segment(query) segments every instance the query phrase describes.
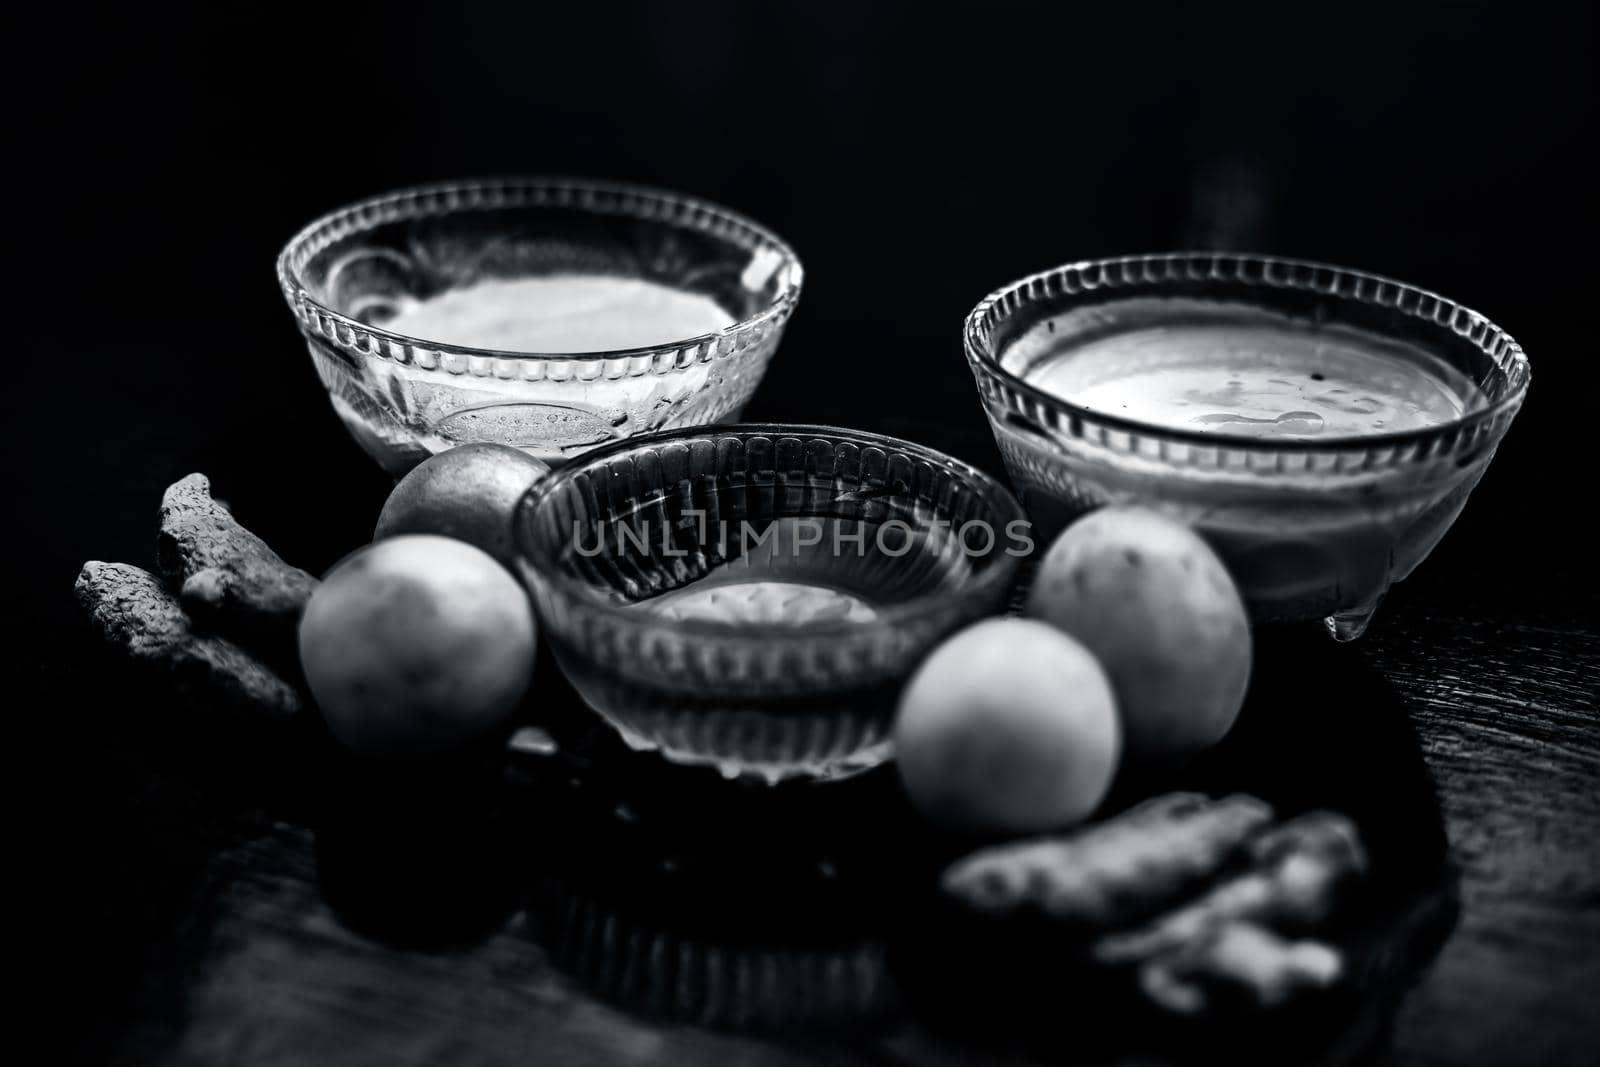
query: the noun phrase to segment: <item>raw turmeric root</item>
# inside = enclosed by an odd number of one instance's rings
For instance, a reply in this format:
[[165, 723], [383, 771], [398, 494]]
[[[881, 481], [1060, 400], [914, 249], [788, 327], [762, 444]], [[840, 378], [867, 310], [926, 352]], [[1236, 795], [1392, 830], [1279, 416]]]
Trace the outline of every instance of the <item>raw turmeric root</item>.
[[91, 561], [84, 565], [74, 586], [78, 601], [105, 639], [139, 663], [171, 675], [183, 696], [198, 701], [225, 704], [256, 713], [285, 718], [297, 713], [302, 703], [298, 692], [254, 656], [225, 638], [196, 632], [186, 612], [156, 576], [132, 565]]
[[1248, 844], [1252, 867], [1224, 881], [1194, 901], [1139, 928], [1102, 937], [1091, 950], [1095, 959], [1108, 964], [1137, 964], [1199, 943], [1210, 928], [1226, 922], [1247, 921], [1279, 929], [1311, 931], [1330, 920], [1349, 886], [1365, 874], [1369, 863], [1355, 826], [1345, 817], [1328, 811], [1316, 811], [1298, 817], [1259, 835]]
[[1290, 941], [1255, 923], [1233, 921], [1218, 923], [1176, 951], [1144, 963], [1138, 973], [1139, 988], [1156, 1005], [1175, 1014], [1194, 1016], [1219, 1007], [1224, 1000], [1249, 1009], [1268, 1009], [1282, 1005], [1304, 993], [1331, 987], [1343, 976], [1343, 956], [1335, 949], [1318, 941]]
[[218, 629], [245, 638], [264, 636], [282, 644], [291, 638], [301, 611], [318, 581], [309, 574], [284, 562], [262, 539], [239, 524], [225, 506], [211, 497], [209, 479], [195, 472], [166, 489], [161, 504], [157, 556], [159, 568], [190, 613]]
[[1119, 815], [1068, 836], [987, 848], [959, 861], [946, 871], [941, 882], [946, 893], [977, 911], [995, 915], [1031, 910], [1053, 919], [1110, 929], [1139, 921], [1213, 875], [1241, 853], [1248, 837], [1271, 820], [1271, 808], [1256, 798], [1237, 795], [1214, 801], [1200, 794], [1176, 793], [1154, 798]]

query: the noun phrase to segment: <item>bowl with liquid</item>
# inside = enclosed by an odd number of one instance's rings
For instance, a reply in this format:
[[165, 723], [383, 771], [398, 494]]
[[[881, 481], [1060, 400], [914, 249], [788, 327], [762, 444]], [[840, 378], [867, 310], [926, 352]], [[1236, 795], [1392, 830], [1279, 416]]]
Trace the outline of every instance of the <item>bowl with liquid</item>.
[[602, 444], [638, 434], [735, 418], [765, 372], [800, 295], [804, 271], [789, 245], [761, 226], [723, 208], [677, 194], [630, 185], [540, 178], [504, 178], [409, 188], [347, 206], [312, 222], [290, 241], [277, 260], [278, 279], [338, 416], [363, 448], [396, 477], [436, 452], [477, 440], [513, 445], [555, 465]]
[[935, 643], [958, 627], [1002, 609], [1029, 543], [1025, 516], [1015, 498], [995, 480], [965, 463], [910, 442], [858, 431], [818, 426], [747, 425], [690, 429], [632, 439], [591, 452], [535, 485], [520, 503], [514, 525], [519, 575], [529, 588], [558, 663], [584, 700], [636, 748], [658, 751], [674, 762], [714, 766], [729, 776], [836, 778], [870, 768], [886, 758], [891, 713], [905, 677]]
[[1220, 551], [1258, 622], [1325, 619], [1338, 639], [1359, 637], [1387, 589], [1421, 563], [1457, 517], [1525, 398], [1531, 375], [1519, 344], [1484, 316], [1433, 293], [1391, 279], [1323, 264], [1248, 255], [1198, 253], [1137, 256], [1075, 263], [1024, 278], [989, 295], [966, 318], [966, 354], [1014, 487], [1045, 536], [1086, 511], [1109, 504], [1150, 506], [1191, 524]]

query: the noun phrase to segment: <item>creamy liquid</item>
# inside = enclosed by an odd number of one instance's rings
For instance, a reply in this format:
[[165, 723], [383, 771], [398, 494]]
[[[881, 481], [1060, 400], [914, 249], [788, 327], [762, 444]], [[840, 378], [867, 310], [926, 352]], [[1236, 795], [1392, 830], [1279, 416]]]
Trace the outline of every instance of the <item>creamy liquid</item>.
[[[867, 548], [876, 545], [876, 533], [837, 519], [783, 517], [757, 534], [743, 534], [739, 529], [707, 530], [710, 539], [725, 539], [729, 549], [742, 549], [689, 583], [659, 596], [636, 602], [639, 607], [676, 621], [701, 620], [781, 627], [828, 622], [866, 623], [880, 617], [877, 605], [846, 587], [853, 584], [846, 576], [869, 564]], [[839, 539], [847, 534], [862, 538], [858, 555], [857, 542]], [[752, 536], [760, 539], [740, 545], [740, 539]]]
[[1054, 341], [1054, 323], [1042, 323], [1019, 342], [1032, 357], [1021, 373], [1029, 383], [1081, 407], [1149, 424], [1242, 436], [1302, 438], [1401, 432], [1449, 422], [1481, 400], [1475, 385], [1436, 356], [1403, 343], [1345, 327], [1318, 326], [1247, 309], [1171, 317], [1150, 325], [1096, 332], [1087, 339]]
[[674, 621], [698, 620], [773, 625], [803, 625], [821, 622], [868, 622], [878, 617], [876, 609], [862, 598], [835, 588], [794, 582], [757, 579], [718, 585], [698, 583], [647, 602], [654, 611]]
[[446, 291], [404, 309], [382, 325], [392, 332], [445, 344], [513, 352], [574, 353], [598, 352], [661, 345], [719, 331], [735, 322], [712, 298], [641, 279], [599, 275], [565, 275], [489, 280]]

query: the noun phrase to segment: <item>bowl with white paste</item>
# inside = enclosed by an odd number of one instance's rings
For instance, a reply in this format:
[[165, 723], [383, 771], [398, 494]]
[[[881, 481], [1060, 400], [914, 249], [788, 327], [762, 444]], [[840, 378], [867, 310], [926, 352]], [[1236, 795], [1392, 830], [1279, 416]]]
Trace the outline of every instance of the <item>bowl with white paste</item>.
[[623, 184], [543, 178], [504, 178], [431, 185], [402, 190], [343, 207], [310, 223], [287, 244], [277, 261], [278, 280], [340, 419], [366, 451], [397, 477], [433, 453], [470, 441], [510, 444], [554, 464], [631, 435], [735, 419], [760, 381], [801, 293], [803, 268], [787, 244], [764, 227], [723, 208], [674, 193]]
[[1077, 262], [1018, 280], [983, 299], [965, 321], [965, 348], [988, 417], [1017, 492], [1043, 535], [1100, 505], [1151, 507], [1194, 526], [1222, 555], [1257, 621], [1280, 622], [1325, 618], [1336, 638], [1359, 637], [1388, 588], [1420, 564], [1456, 519], [1526, 397], [1530, 376], [1527, 358], [1512, 337], [1479, 313], [1431, 292], [1388, 278], [1319, 263], [1231, 253], [1175, 253]]
[[585, 701], [634, 748], [657, 751], [672, 762], [715, 767], [724, 774], [765, 780], [843, 778], [887, 759], [893, 711], [906, 677], [941, 639], [967, 624], [1001, 610], [1031, 543], [1020, 505], [997, 481], [970, 465], [916, 443], [855, 430], [809, 425], [735, 424], [638, 437], [594, 451], [537, 483], [521, 500], [513, 525], [518, 574], [529, 589], [556, 660]]

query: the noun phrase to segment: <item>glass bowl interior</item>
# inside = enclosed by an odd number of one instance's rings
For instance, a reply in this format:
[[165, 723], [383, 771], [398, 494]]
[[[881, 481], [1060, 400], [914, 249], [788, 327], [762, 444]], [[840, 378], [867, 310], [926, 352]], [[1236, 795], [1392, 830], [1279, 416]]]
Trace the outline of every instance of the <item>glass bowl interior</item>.
[[[760, 226], [721, 208], [667, 192], [623, 185], [538, 179], [510, 179], [423, 187], [382, 196], [342, 210], [311, 224], [284, 249], [280, 267], [285, 283], [351, 324], [379, 328], [410, 303], [485, 280], [559, 274], [597, 274], [646, 279], [711, 297], [736, 324], [753, 319], [791, 297], [800, 284], [798, 260], [783, 242]], [[479, 351], [451, 344], [448, 338], [410, 338], [413, 342]], [[504, 351], [500, 355], [565, 356], [595, 354]], [[693, 338], [669, 337], [646, 349], [679, 345]]]
[[897, 687], [934, 642], [965, 623], [1000, 610], [1014, 581], [1026, 534], [1021, 508], [1007, 490], [977, 469], [921, 446], [877, 435], [819, 426], [752, 425], [678, 431], [629, 440], [592, 453], [534, 486], [518, 507], [515, 528], [520, 576], [531, 591], [558, 662], [585, 700], [639, 747], [659, 748], [675, 759], [779, 777], [792, 773], [823, 775], [880, 761]]
[[[676, 194], [633, 186], [539, 178], [509, 178], [405, 189], [341, 209], [310, 224], [288, 243], [277, 262], [280, 285], [300, 325], [336, 409], [354, 435], [387, 468], [398, 474], [434, 452], [468, 441], [488, 440], [519, 446], [553, 463], [610, 440], [672, 426], [695, 425], [733, 415], [753, 391], [800, 293], [804, 273], [792, 250], [770, 231], [725, 209]], [[643, 346], [600, 351], [539, 352], [473, 347], [442, 337], [417, 337], [388, 327], [428, 300], [486, 282], [574, 275], [640, 280], [706, 298], [726, 315], [727, 326], [690, 336], [663, 336]]]
[[[1339, 637], [1358, 635], [1389, 584], [1404, 577], [1424, 558], [1455, 518], [1525, 398], [1530, 378], [1527, 358], [1513, 339], [1484, 316], [1437, 295], [1387, 278], [1321, 264], [1246, 255], [1204, 253], [1137, 256], [1072, 264], [1020, 280], [990, 295], [967, 317], [966, 353], [1013, 483], [1042, 533], [1049, 534], [1086, 510], [1109, 504], [1144, 504], [1167, 512], [1199, 528], [1223, 554], [1258, 620], [1280, 621], [1330, 617]], [[1340, 432], [1286, 436], [1242, 434], [1129, 418], [1077, 402], [1070, 390], [1041, 389], [1029, 372], [1047, 348], [1070, 359], [1074, 346], [1142, 326], [1198, 316], [1223, 321], [1249, 314], [1334, 340], [1360, 337], [1382, 359], [1423, 358], [1465, 385], [1460, 414], [1396, 432]]]
[[[1024, 513], [1011, 495], [985, 474], [953, 458], [910, 443], [869, 433], [818, 426], [753, 425], [651, 435], [594, 454], [535, 485], [518, 509], [518, 543], [526, 575], [535, 586], [633, 625], [650, 626], [663, 619], [684, 634], [711, 640], [782, 640], [875, 633], [962, 601], [1003, 597], [1021, 554], [1014, 550]], [[681, 594], [695, 587], [721, 588], [744, 581], [824, 588], [851, 603], [777, 602], [768, 621], [751, 616], [764, 605], [755, 602], [736, 616], [686, 610]]]
[[[1118, 258], [1070, 265], [1023, 279], [988, 296], [968, 317], [965, 333], [968, 356], [1051, 406], [1107, 426], [1158, 437], [1247, 449], [1369, 449], [1377, 445], [1458, 433], [1463, 423], [1489, 421], [1520, 402], [1530, 380], [1527, 361], [1516, 341], [1484, 316], [1435, 294], [1388, 278], [1312, 262], [1227, 254], [1172, 254]], [[1474, 403], [1458, 418], [1413, 434], [1318, 435], [1315, 439], [1249, 436], [1142, 422], [1080, 405], [1070, 397], [1038, 389], [1026, 379], [1040, 346], [1032, 342], [1046, 325], [1053, 345], [1073, 345], [1135, 327], [1188, 318], [1208, 310], [1225, 317], [1230, 308], [1265, 311], [1282, 320], [1364, 333], [1402, 348], [1424, 351], [1464, 377], [1475, 389]]]

